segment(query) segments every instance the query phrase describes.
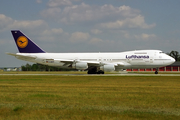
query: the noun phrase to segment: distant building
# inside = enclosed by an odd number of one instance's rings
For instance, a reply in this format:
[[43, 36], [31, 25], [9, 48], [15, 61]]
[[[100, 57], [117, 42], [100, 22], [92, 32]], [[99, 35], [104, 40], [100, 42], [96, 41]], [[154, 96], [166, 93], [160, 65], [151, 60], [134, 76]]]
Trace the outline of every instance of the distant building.
[[[158, 71], [175, 71], [180, 72], [180, 62], [176, 62], [168, 66], [162, 67], [160, 67]], [[128, 69], [125, 71], [154, 71], [157, 69], [153, 68], [151, 69]]]
[[2, 70], [4, 71], [22, 71], [22, 68], [20, 67], [12, 67], [8, 68]]

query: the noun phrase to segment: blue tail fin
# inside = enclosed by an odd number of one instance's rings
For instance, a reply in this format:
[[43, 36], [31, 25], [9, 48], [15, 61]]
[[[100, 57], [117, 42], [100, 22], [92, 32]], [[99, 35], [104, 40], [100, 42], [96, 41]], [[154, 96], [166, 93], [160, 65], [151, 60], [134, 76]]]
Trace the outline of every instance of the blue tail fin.
[[45, 51], [43, 50], [31, 40], [20, 31], [18, 30], [13, 30], [11, 31], [14, 38], [16, 44], [18, 48], [20, 53], [45, 53]]

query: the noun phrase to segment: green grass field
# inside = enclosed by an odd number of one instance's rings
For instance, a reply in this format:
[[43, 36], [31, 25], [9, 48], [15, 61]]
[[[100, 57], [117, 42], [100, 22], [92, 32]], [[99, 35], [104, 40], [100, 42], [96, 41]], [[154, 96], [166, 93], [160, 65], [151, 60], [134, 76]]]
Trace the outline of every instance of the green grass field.
[[26, 76], [2, 75], [0, 77], [0, 119], [8, 120], [43, 119], [62, 119], [69, 120], [67, 119], [80, 120], [89, 120], [93, 119], [98, 120], [105, 120], [134, 119], [152, 119], [159, 120], [180, 119], [180, 77], [176, 76], [165, 77], [161, 76], [144, 77], [142, 76], [73, 76], [32, 76], [24, 75]]

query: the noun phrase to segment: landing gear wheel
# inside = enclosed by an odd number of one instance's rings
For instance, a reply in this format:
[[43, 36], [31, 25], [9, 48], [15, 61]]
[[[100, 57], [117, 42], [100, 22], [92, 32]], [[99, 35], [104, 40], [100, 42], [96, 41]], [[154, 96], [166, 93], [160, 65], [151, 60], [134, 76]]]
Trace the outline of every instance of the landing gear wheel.
[[101, 70], [96, 73], [98, 74], [104, 74], [104, 71]]
[[101, 74], [99, 70], [97, 73], [97, 74]]
[[101, 74], [104, 74], [104, 71], [101, 71]]
[[97, 74], [96, 69], [97, 71], [97, 68], [93, 68], [91, 69], [86, 73], [89, 74]]
[[87, 74], [96, 74], [96, 72], [94, 71], [88, 71]]

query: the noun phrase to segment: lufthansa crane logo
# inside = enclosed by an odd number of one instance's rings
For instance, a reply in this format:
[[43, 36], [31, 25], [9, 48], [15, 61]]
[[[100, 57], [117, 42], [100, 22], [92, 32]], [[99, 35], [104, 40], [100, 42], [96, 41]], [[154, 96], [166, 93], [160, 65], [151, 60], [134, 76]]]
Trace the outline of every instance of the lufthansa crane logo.
[[28, 44], [28, 40], [25, 36], [21, 36], [17, 39], [17, 43], [18, 47], [23, 48], [25, 48]]

